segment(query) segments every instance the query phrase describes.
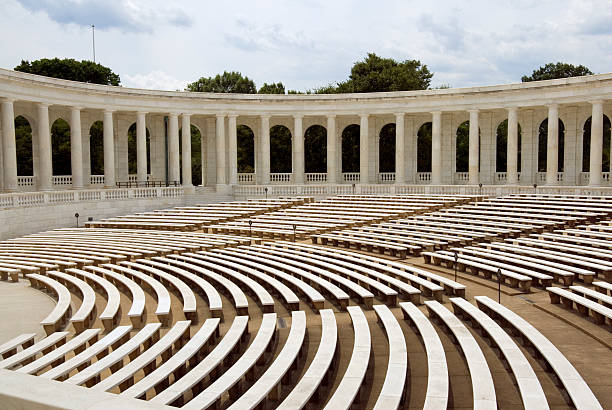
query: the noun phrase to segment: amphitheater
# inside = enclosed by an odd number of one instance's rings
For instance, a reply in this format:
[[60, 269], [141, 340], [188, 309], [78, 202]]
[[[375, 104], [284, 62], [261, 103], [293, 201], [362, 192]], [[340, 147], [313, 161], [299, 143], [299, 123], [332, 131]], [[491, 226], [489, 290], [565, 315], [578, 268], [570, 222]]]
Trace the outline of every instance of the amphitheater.
[[[598, 409], [612, 407], [612, 189], [609, 185], [612, 74], [476, 88], [342, 95], [239, 95], [154, 91], [85, 84], [0, 70], [1, 127], [0, 262], [0, 409], [231, 408], [337, 409], [446, 408], [557, 408]], [[54, 175], [52, 124], [61, 117], [70, 123], [71, 175]], [[291, 173], [271, 171], [270, 128], [281, 125], [291, 131]], [[326, 171], [310, 173], [304, 147], [312, 126], [325, 128]], [[22, 116], [31, 126], [33, 175], [20, 175], [15, 120]], [[253, 130], [254, 172], [239, 172], [237, 126]], [[347, 171], [342, 165], [344, 129], [359, 126], [359, 169]], [[103, 121], [103, 175], [92, 174], [90, 127], [97, 121]], [[201, 184], [193, 185], [190, 135], [179, 131], [196, 127], [201, 136]], [[381, 129], [394, 123], [394, 172], [381, 166]], [[457, 127], [469, 120], [468, 171], [458, 170]], [[135, 124], [137, 173], [130, 174], [128, 164], [128, 128]], [[431, 125], [431, 147], [425, 154], [419, 141], [423, 124]], [[506, 145], [499, 146], [498, 127], [507, 123]], [[495, 163], [500, 149], [507, 155], [504, 168]], [[420, 168], [418, 158], [428, 157], [426, 169]]]

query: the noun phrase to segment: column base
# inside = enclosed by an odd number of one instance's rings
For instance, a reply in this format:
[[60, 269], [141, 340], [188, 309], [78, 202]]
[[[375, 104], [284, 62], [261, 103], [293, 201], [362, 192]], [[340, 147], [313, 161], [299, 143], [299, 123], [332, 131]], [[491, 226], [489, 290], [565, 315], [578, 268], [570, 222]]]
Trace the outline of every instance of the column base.
[[224, 194], [228, 195], [232, 193], [232, 186], [227, 184], [216, 184], [215, 187], [216, 193], [220, 194]]

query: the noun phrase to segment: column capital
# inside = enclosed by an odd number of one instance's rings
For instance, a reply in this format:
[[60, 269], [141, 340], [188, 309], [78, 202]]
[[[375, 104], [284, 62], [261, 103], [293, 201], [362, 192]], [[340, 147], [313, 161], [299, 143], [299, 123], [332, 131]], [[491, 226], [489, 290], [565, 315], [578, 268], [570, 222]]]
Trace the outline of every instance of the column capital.
[[51, 104], [44, 102], [38, 102], [37, 105], [38, 107], [43, 108], [48, 108]]
[[268, 119], [268, 121], [271, 117], [271, 115], [267, 113], [263, 113], [265, 114], [261, 114], [260, 117], [262, 119]]
[[511, 111], [517, 112], [519, 108], [518, 106], [506, 106], [505, 109], [510, 112]]
[[602, 105], [604, 104], [604, 100], [602, 99], [599, 99], [595, 100], [589, 101], [590, 104], [595, 105]]
[[176, 117], [178, 118], [179, 114], [178, 112], [172, 112], [168, 113], [168, 116], [173, 118]]
[[478, 109], [470, 109], [466, 111], [471, 114], [475, 113], [479, 113], [480, 110]]
[[441, 115], [442, 113], [442, 111], [431, 111], [430, 113], [435, 116], [436, 115]]
[[137, 115], [142, 115], [140, 116], [144, 115], [146, 115], [149, 113], [146, 111], [137, 111]]
[[557, 109], [559, 108], [559, 104], [557, 103], [550, 103], [546, 105], [548, 109]]
[[366, 118], [364, 119], [367, 119], [369, 116], [369, 114], [365, 113], [361, 113], [357, 115], [362, 119]]
[[226, 115], [227, 114], [215, 114], [215, 117], [218, 119], [224, 119]]
[[325, 118], [330, 119], [334, 119], [338, 116], [335, 114], [329, 114], [325, 116], [327, 117]]
[[16, 100], [12, 98], [2, 97], [1, 99], [0, 97], [0, 102], [5, 103], [14, 103]]
[[397, 112], [393, 114], [397, 117], [395, 118], [402, 117], [403, 117], [407, 114], [404, 112]]
[[296, 114], [293, 114], [293, 118], [296, 119], [303, 119], [304, 117], [304, 115], [300, 113]]
[[235, 118], [239, 117], [239, 115], [234, 113], [226, 115], [229, 117], [227, 118]]
[[71, 111], [75, 111], [75, 110], [79, 111], [83, 110], [83, 107], [79, 106], [72, 106], [71, 108], [70, 106]]
[[111, 114], [115, 112], [115, 110], [111, 109], [105, 109], [102, 111], [106, 114], [110, 114], [109, 113]]

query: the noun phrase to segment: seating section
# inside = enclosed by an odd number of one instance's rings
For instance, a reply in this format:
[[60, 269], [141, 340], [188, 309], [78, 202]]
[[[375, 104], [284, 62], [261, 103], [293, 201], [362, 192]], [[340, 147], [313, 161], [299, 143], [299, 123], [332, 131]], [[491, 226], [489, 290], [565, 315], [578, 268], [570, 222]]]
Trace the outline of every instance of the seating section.
[[[3, 281], [28, 279], [31, 287], [54, 298], [53, 308], [41, 314], [43, 332], [18, 335], [0, 341], [0, 369], [56, 381], [55, 388], [74, 384], [93, 391], [114, 393], [118, 399], [147, 401], [151, 408], [167, 405], [189, 409], [222, 408], [340, 409], [359, 408], [387, 408], [508, 407], [543, 408], [567, 406], [600, 409], [598, 380], [581, 376], [582, 364], [563, 346], [556, 346], [521, 315], [485, 296], [475, 296], [469, 286], [473, 281], [494, 288], [486, 279], [498, 280], [517, 294], [531, 292], [541, 298], [519, 296], [561, 316], [573, 315], [573, 308], [594, 323], [584, 323], [603, 332], [612, 330], [612, 249], [608, 236], [612, 231], [612, 200], [525, 195], [492, 198], [464, 195], [342, 195], [319, 201], [304, 197], [251, 200], [159, 210], [89, 223], [87, 228], [65, 228], [0, 242], [0, 276]], [[453, 281], [455, 267], [460, 275]]]

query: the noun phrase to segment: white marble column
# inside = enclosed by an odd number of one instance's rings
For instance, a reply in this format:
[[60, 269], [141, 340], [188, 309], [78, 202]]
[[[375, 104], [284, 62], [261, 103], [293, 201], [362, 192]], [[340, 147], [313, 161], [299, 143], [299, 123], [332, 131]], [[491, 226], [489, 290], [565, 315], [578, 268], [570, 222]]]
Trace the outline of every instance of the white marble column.
[[228, 125], [228, 143], [229, 165], [229, 185], [238, 185], [237, 153], [237, 119], [238, 115], [233, 114], [228, 116], [229, 120]]
[[396, 121], [396, 143], [395, 150], [396, 148], [395, 157], [395, 184], [404, 184], [406, 180], [405, 148], [405, 128], [404, 124], [405, 114], [403, 113], [395, 113]]
[[169, 113], [168, 118], [168, 146], [169, 168], [168, 176], [170, 184], [172, 184], [176, 181], [180, 181], [180, 165], [178, 125], [178, 113]]
[[52, 178], [53, 174], [52, 165], [52, 148], [49, 121], [49, 114], [48, 109], [49, 105], [45, 103], [40, 103], [37, 105], [38, 113], [38, 145], [39, 159], [38, 182], [38, 189], [42, 191], [47, 191], [53, 188]]
[[215, 138], [216, 146], [216, 173], [217, 185], [226, 185], [226, 169], [225, 137], [225, 115], [216, 115], [216, 140]]
[[370, 183], [369, 174], [369, 114], [359, 114], [360, 120], [360, 184], [366, 184]]
[[558, 104], [553, 104], [548, 107], [548, 118], [547, 141], [547, 150], [546, 185], [557, 185], [558, 159]]
[[480, 151], [479, 146], [479, 110], [469, 110], [470, 117], [469, 124], [469, 184], [474, 185], [478, 185], [480, 181], [479, 174], [479, 162], [480, 160], [479, 155]]
[[269, 124], [270, 116], [268, 115], [263, 115], [260, 117], [261, 121], [261, 137], [260, 135], [261, 143], [260, 155], [261, 171], [261, 183], [265, 185], [270, 184], [270, 128]]
[[2, 149], [3, 157], [4, 190], [9, 191], [15, 191], [18, 189], [17, 178], [17, 169], [16, 146], [15, 135], [13, 100], [2, 100], [2, 141], [3, 145]]
[[442, 149], [441, 126], [441, 111], [437, 111], [432, 113], [432, 165], [431, 184], [436, 185], [440, 185], [442, 182]]
[[73, 188], [78, 189], [83, 188], [83, 160], [81, 120], [80, 112], [80, 108], [74, 106], [71, 110], [70, 126], [71, 144], [71, 162], [72, 184]]
[[337, 154], [336, 127], [336, 115], [328, 115], [327, 119], [327, 179], [328, 183], [333, 184], [337, 184]]
[[104, 187], [111, 188], [115, 187], [115, 171], [114, 148], [113, 114], [113, 110], [105, 110], [103, 116], [103, 138], [104, 160]]
[[297, 113], [294, 117], [293, 153], [293, 179], [295, 184], [304, 184], [304, 138], [302, 120], [303, 122], [303, 115]]
[[192, 166], [191, 162], [192, 158], [191, 149], [191, 131], [190, 114], [182, 114], [181, 118], [182, 138], [182, 179], [184, 187], [189, 188], [193, 186], [192, 179]]
[[517, 118], [518, 110], [516, 107], [510, 107], [508, 110], [507, 142], [507, 162], [506, 181], [508, 185], [514, 185], [518, 184], [518, 131], [518, 122]]
[[603, 140], [603, 101], [593, 101], [592, 106], [590, 154], [589, 181], [589, 186], [600, 186], [602, 182], [602, 162]]
[[140, 184], [145, 185], [147, 180], [147, 162], [146, 139], [146, 112], [137, 112], [137, 134], [136, 138], [137, 152], [137, 182]]

